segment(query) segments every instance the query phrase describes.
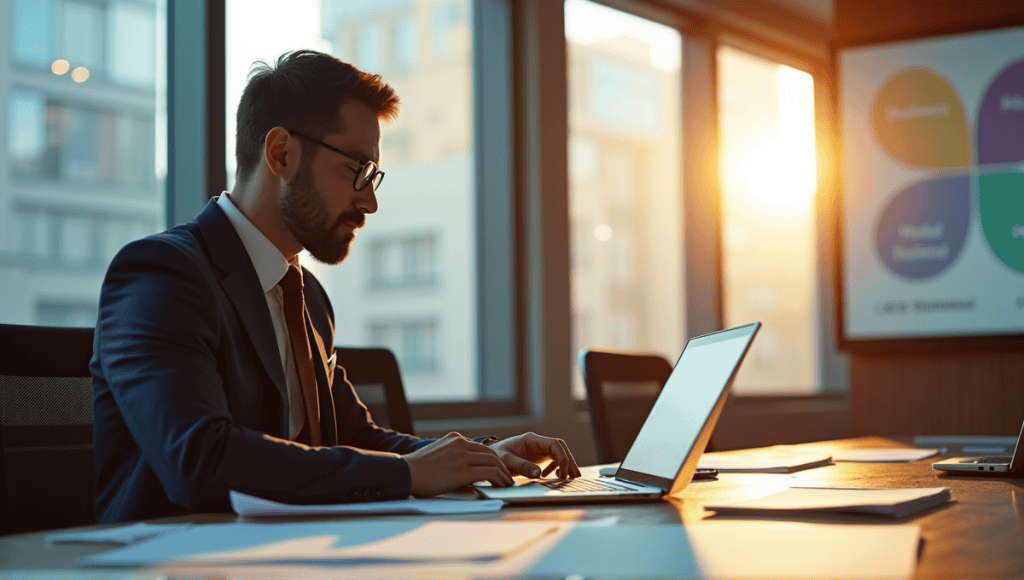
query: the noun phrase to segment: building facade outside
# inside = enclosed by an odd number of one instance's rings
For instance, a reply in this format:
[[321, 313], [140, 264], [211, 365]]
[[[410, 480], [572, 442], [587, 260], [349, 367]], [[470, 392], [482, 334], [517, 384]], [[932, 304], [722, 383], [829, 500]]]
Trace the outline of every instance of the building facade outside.
[[164, 123], [162, 48], [163, 7], [154, 0], [73, 1], [69, 0], [15, 0], [0, 3], [0, 95], [5, 111], [0, 120], [0, 228], [0, 322], [25, 324], [95, 326], [102, 275], [116, 252], [128, 242], [165, 227], [165, 190], [158, 166], [157, 135]]

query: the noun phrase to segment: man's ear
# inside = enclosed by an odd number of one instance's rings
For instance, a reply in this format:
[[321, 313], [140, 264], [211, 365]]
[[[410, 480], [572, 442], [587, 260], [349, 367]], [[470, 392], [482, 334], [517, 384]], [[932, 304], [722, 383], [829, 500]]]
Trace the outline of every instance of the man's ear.
[[298, 138], [282, 127], [275, 127], [267, 133], [264, 144], [264, 160], [272, 174], [286, 181], [290, 181], [298, 170], [301, 162], [302, 148]]

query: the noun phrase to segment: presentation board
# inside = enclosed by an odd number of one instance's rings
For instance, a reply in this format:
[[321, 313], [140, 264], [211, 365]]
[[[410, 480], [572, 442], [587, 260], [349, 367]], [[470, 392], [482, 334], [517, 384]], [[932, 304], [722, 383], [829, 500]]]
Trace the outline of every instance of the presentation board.
[[838, 49], [842, 161], [841, 220], [842, 338], [847, 345], [877, 340], [1024, 335], [1024, 28], [1018, 27]]

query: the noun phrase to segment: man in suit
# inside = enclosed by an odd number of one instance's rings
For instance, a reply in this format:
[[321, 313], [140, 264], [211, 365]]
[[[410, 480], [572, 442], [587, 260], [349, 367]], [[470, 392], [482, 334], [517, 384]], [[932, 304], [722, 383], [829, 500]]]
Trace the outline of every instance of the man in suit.
[[437, 495], [480, 480], [510, 486], [513, 474], [542, 475], [536, 462], [552, 459], [545, 474], [556, 469], [560, 477], [578, 477], [578, 468], [564, 441], [529, 433], [503, 440], [470, 440], [454, 433], [439, 439], [422, 439], [378, 427], [333, 358], [334, 310], [322, 286], [298, 264], [297, 253], [306, 248], [319, 262], [341, 263], [366, 215], [378, 209], [375, 194], [383, 176], [380, 168], [381, 121], [396, 117], [399, 99], [381, 79], [319, 52], [299, 51], [282, 56], [274, 67], [262, 65], [251, 75], [237, 111], [237, 186], [208, 203], [193, 221], [127, 245], [114, 258], [103, 283], [92, 363], [98, 522], [108, 523], [206, 511], [229, 511], [229, 489], [289, 503], [333, 503]]

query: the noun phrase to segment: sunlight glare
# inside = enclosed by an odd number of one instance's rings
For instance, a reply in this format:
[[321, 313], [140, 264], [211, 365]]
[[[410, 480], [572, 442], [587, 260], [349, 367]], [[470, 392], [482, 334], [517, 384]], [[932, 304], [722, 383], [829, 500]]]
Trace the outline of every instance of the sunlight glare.
[[813, 201], [817, 186], [816, 151], [814, 134], [813, 79], [808, 73], [780, 65], [777, 75], [779, 102], [779, 116], [778, 131], [773, 134], [750, 135], [745, 141], [722, 152], [723, 185], [736, 188], [737, 192], [766, 209], [786, 211], [799, 211]]

